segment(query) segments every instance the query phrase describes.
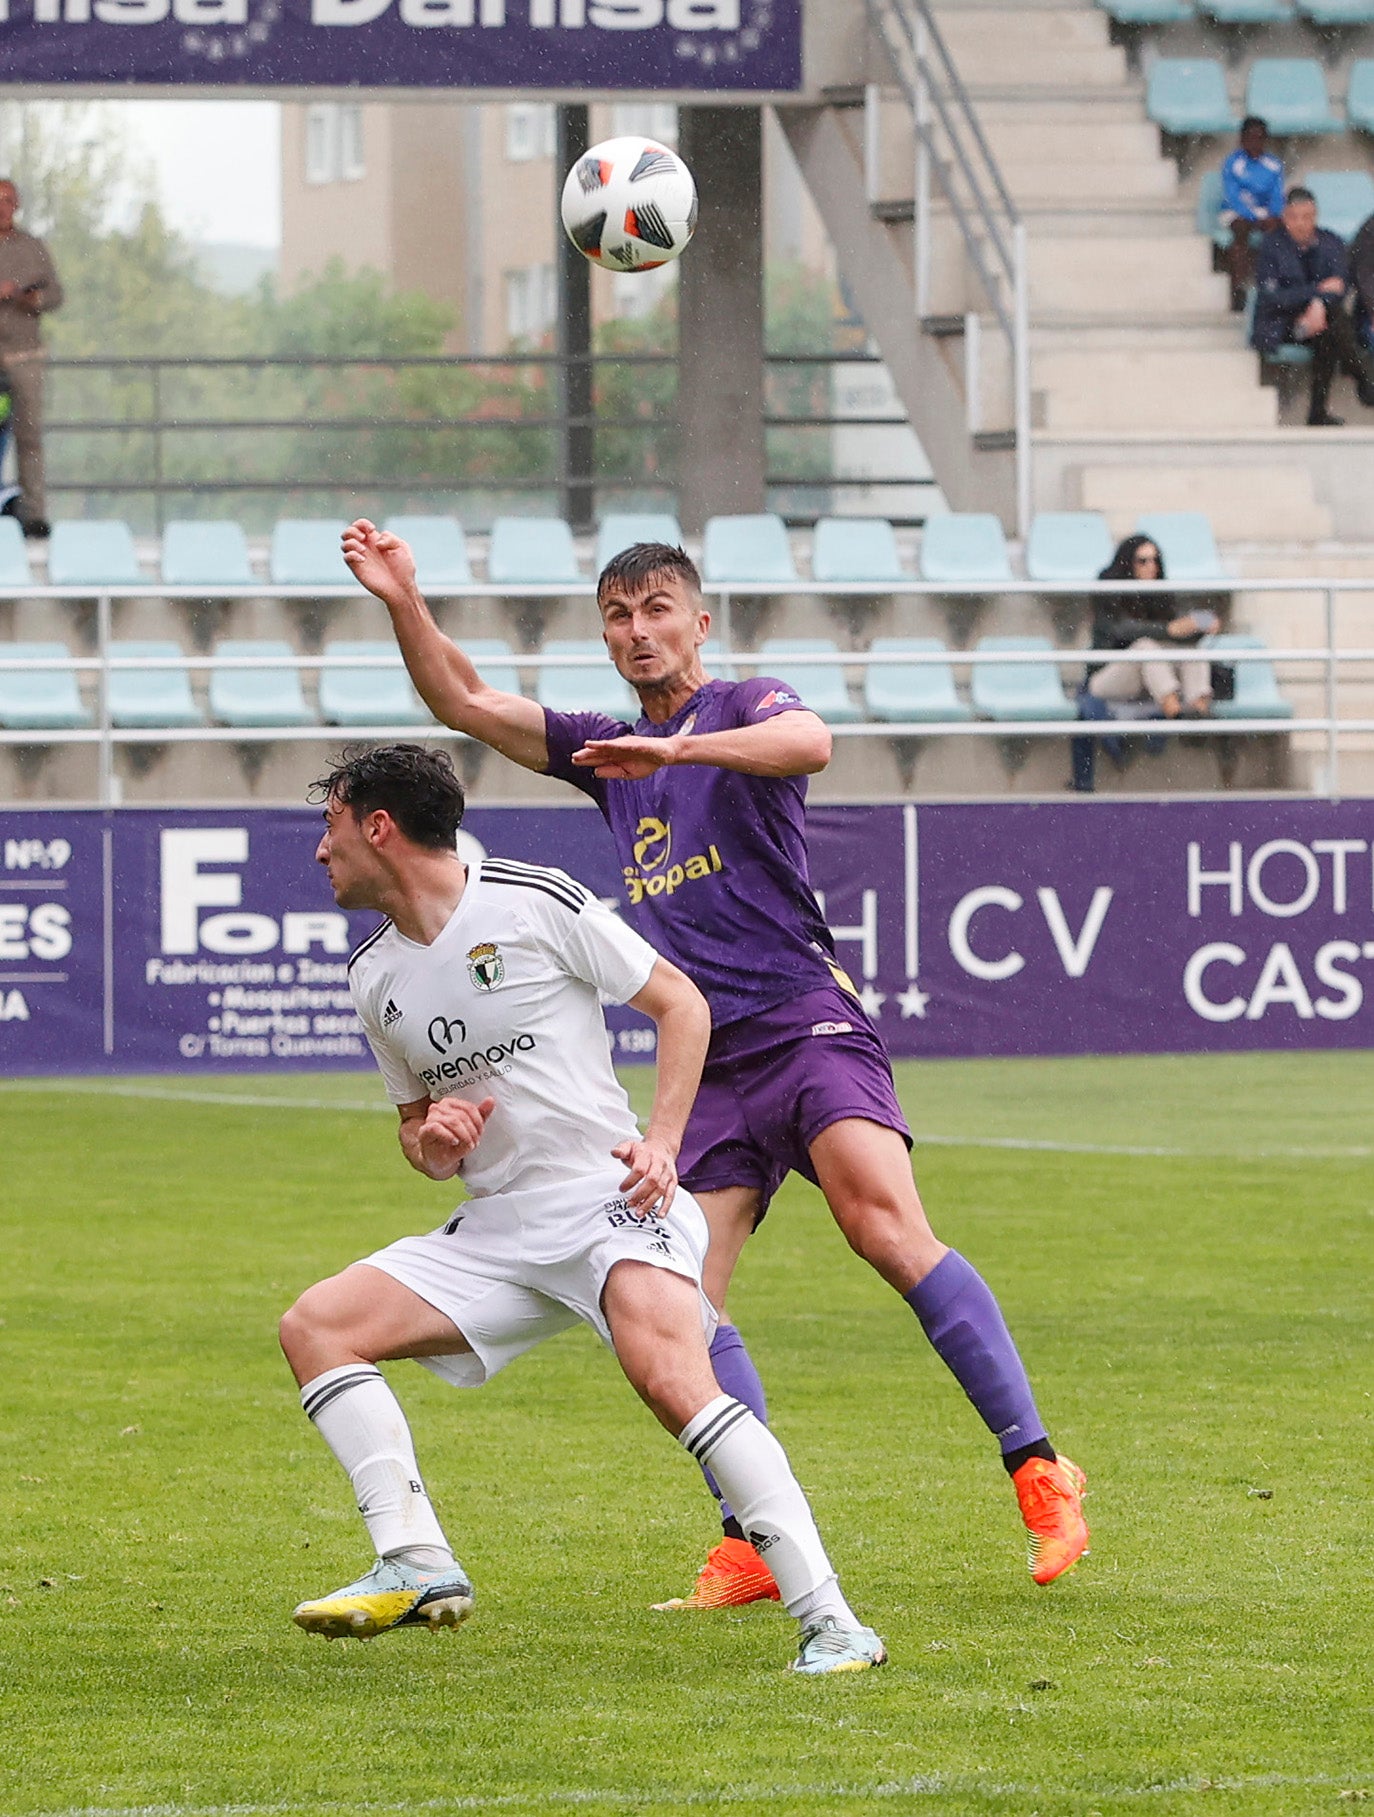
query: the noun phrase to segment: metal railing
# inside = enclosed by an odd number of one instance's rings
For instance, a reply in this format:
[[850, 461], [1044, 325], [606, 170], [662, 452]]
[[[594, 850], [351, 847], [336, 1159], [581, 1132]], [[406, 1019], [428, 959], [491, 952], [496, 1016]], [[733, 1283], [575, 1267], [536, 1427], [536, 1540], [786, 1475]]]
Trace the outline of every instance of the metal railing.
[[[367, 597], [356, 585], [304, 586], [173, 587], [150, 583], [108, 589], [96, 597], [96, 653], [90, 657], [18, 659], [0, 650], [0, 673], [64, 669], [96, 677], [95, 725], [87, 728], [0, 728], [0, 746], [98, 745], [98, 799], [105, 805], [117, 800], [115, 753], [120, 746], [209, 743], [257, 744], [436, 735], [441, 728], [320, 724], [285, 726], [118, 727], [112, 723], [109, 678], [117, 671], [178, 670], [206, 674], [219, 670], [282, 670], [282, 658], [188, 654], [165, 658], [111, 655], [113, 603], [120, 599], [335, 602], [356, 604]], [[1341, 740], [1374, 735], [1374, 718], [1340, 713], [1340, 681], [1357, 666], [1371, 670], [1366, 685], [1374, 686], [1374, 648], [1338, 646], [1337, 603], [1341, 595], [1374, 593], [1374, 580], [1282, 579], [1231, 583], [1245, 593], [1319, 596], [1323, 607], [1323, 638], [1304, 646], [1217, 650], [1215, 659], [1229, 666], [1258, 662], [1317, 670], [1322, 690], [1322, 712], [1289, 718], [1119, 721], [985, 719], [837, 724], [830, 729], [839, 738], [1100, 738], [1145, 733], [1173, 738], [1317, 735], [1324, 741], [1324, 763], [1318, 795], [1339, 797]], [[875, 583], [867, 585], [801, 582], [705, 587], [708, 605], [718, 609], [718, 650], [707, 667], [771, 672], [816, 667], [866, 670], [879, 665], [973, 669], [985, 664], [1077, 668], [1087, 662], [1120, 660], [1124, 652], [1067, 647], [1040, 651], [954, 649], [929, 652], [842, 651], [784, 656], [734, 647], [731, 607], [781, 595], [857, 600], [894, 597], [984, 599], [991, 595], [1083, 599], [1120, 592], [1120, 583]], [[435, 590], [434, 599], [592, 600], [596, 589], [591, 581], [555, 587], [481, 583]], [[287, 666], [299, 671], [402, 668], [401, 658], [293, 653]], [[605, 657], [515, 652], [500, 664], [536, 672], [555, 668], [604, 667]], [[90, 587], [0, 587], [0, 599], [92, 600]], [[1153, 583], [1153, 590], [1168, 595], [1195, 595], [1204, 590], [1197, 581]]]
[[[675, 354], [606, 352], [588, 357], [594, 380], [625, 372], [673, 376], [629, 415], [611, 399], [582, 416], [561, 409], [558, 377], [567, 363], [559, 354], [517, 352], [486, 356], [254, 356], [58, 358], [49, 362], [48, 491], [55, 496], [151, 501], [151, 528], [160, 532], [169, 516], [194, 514], [197, 499], [261, 499], [275, 520], [287, 497], [328, 498], [557, 494], [570, 483], [589, 489], [595, 513], [609, 494], [676, 491]], [[891, 415], [835, 414], [829, 376], [835, 367], [882, 364], [872, 352], [835, 350], [765, 355], [771, 389], [793, 408], [772, 408], [763, 419], [773, 445], [767, 486], [788, 521], [807, 524], [830, 509], [835, 491], [935, 487], [930, 469], [872, 475], [836, 471], [833, 431], [890, 431], [905, 420]], [[566, 429], [594, 430], [588, 474], [562, 473]], [[63, 448], [84, 437], [96, 438], [78, 468]], [[617, 440], [625, 471], [607, 465], [607, 440]], [[919, 524], [924, 515], [906, 513], [893, 521]], [[799, 398], [811, 373], [813, 397]]]
[[[1029, 303], [1026, 230], [927, 0], [866, 0], [870, 21], [885, 50], [911, 114], [915, 146], [914, 201], [915, 304], [919, 327], [930, 318], [934, 184], [938, 187], [955, 220], [969, 264], [996, 325], [1007, 342], [1012, 381], [1018, 530], [1024, 536], [1030, 525], [1033, 492], [1031, 422]], [[981, 431], [981, 319], [976, 312], [964, 315], [966, 417], [970, 435]], [[880, 201], [881, 95], [876, 84], [865, 93], [865, 162], [870, 204]]]

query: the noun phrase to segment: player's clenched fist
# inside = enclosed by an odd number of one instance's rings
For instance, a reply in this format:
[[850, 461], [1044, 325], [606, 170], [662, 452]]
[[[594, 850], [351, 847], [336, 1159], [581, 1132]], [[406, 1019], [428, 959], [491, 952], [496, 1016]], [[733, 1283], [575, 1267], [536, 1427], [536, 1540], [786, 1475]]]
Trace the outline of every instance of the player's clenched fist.
[[622, 1143], [612, 1150], [613, 1157], [627, 1164], [629, 1171], [621, 1186], [630, 1208], [642, 1216], [667, 1214], [677, 1187], [677, 1172], [674, 1154], [651, 1137]]
[[488, 1098], [477, 1104], [458, 1098], [447, 1098], [432, 1104], [418, 1132], [418, 1151], [425, 1171], [437, 1180], [450, 1178], [477, 1146], [486, 1123], [495, 1106], [495, 1099]]

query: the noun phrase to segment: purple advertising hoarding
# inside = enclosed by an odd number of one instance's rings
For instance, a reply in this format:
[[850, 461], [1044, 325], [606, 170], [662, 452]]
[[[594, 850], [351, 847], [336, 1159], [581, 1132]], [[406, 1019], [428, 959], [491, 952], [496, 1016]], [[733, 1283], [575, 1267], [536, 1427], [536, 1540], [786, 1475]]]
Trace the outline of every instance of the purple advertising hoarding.
[[[840, 954], [895, 1057], [1214, 1051], [1374, 1046], [1374, 802], [1277, 801], [821, 807], [810, 815], [813, 871]], [[365, 1067], [372, 1063], [347, 998], [346, 957], [377, 917], [338, 911], [313, 856], [320, 820], [310, 810], [10, 810], [0, 811], [0, 1074]], [[469, 858], [484, 850], [564, 867], [623, 908], [622, 879], [606, 829], [591, 809], [472, 809], [463, 832]], [[651, 1058], [653, 1034], [628, 1011], [610, 1014], [619, 1058]]]
[[801, 82], [801, 0], [0, 0], [0, 80], [10, 83], [342, 88], [673, 90], [759, 92], [796, 90]]

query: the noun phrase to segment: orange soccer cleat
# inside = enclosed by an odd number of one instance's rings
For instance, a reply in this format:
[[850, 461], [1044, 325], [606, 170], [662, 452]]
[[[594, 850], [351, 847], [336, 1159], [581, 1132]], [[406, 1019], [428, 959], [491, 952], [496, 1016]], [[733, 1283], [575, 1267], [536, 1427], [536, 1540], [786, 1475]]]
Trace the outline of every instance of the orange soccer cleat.
[[770, 1570], [753, 1546], [746, 1541], [727, 1537], [711, 1550], [690, 1595], [651, 1605], [657, 1611], [705, 1610], [741, 1606], [764, 1600], [780, 1601], [780, 1592]]
[[1088, 1550], [1089, 1532], [1080, 1506], [1087, 1486], [1084, 1471], [1062, 1455], [1054, 1462], [1033, 1456], [1016, 1471], [1013, 1477], [1022, 1516], [1029, 1533], [1028, 1562], [1035, 1583], [1046, 1585], [1068, 1572]]

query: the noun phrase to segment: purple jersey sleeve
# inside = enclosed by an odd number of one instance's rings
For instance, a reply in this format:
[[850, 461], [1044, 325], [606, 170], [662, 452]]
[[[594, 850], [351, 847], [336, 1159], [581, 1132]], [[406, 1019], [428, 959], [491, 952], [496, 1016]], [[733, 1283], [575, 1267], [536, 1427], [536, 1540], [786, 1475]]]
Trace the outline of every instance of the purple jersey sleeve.
[[572, 764], [572, 754], [590, 739], [613, 739], [625, 736], [630, 729], [624, 722], [596, 712], [569, 714], [545, 709], [545, 729], [548, 754], [548, 774], [579, 788], [599, 805], [603, 804], [607, 784], [591, 771]]
[[733, 728], [761, 722], [791, 710], [808, 710], [805, 702], [792, 686], [776, 678], [757, 676], [736, 686], [732, 691], [726, 724]]

